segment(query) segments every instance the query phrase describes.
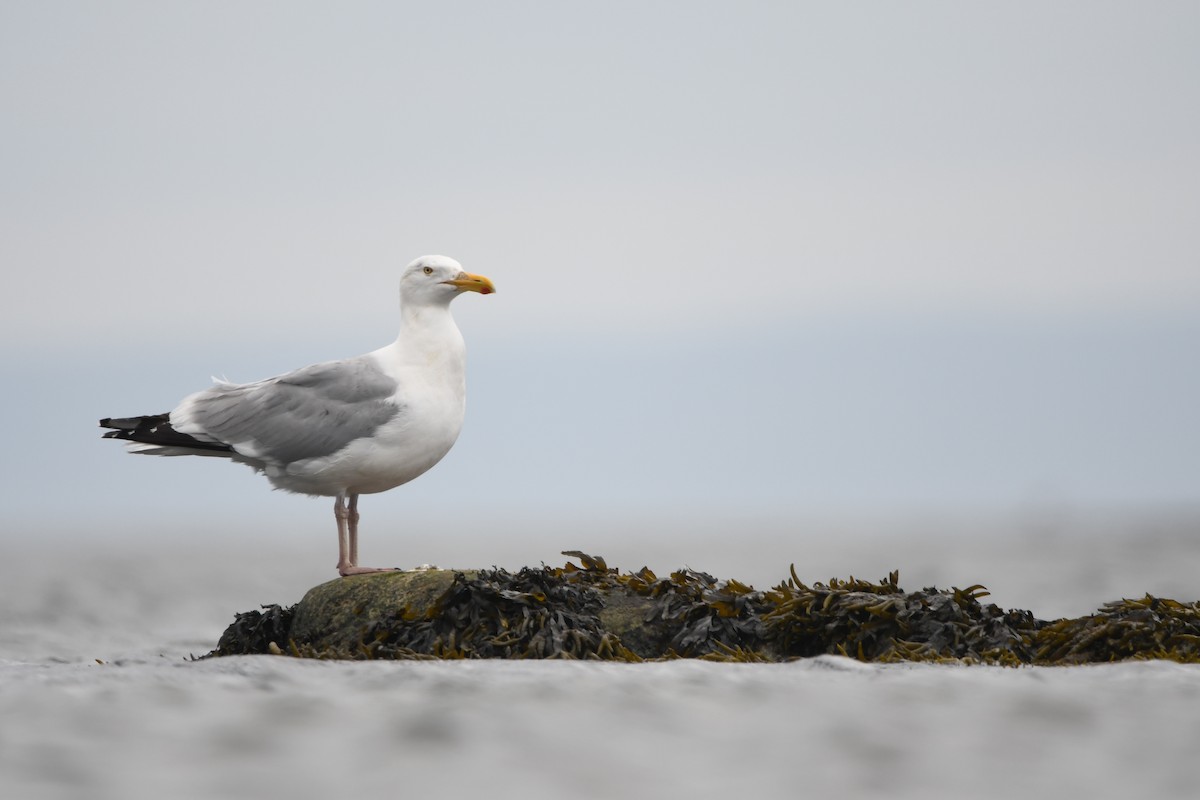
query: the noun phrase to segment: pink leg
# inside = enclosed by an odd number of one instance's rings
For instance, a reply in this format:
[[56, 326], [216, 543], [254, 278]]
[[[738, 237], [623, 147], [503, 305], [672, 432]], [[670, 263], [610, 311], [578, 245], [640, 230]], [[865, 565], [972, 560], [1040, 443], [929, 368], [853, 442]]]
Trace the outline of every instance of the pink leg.
[[350, 562], [353, 566], [358, 564], [358, 524], [360, 517], [357, 507], [358, 494], [350, 494], [348, 498], [348, 522], [349, 552]]
[[347, 527], [348, 514], [344, 495], [339, 494], [335, 499], [334, 512], [338, 530], [339, 554], [337, 568], [342, 577], [347, 574], [353, 563], [350, 557], [348, 548]]
[[335, 500], [335, 517], [338, 525], [339, 549], [338, 571], [341, 576], [364, 574], [391, 571], [396, 571], [397, 568], [358, 567], [358, 528], [359, 514], [357, 508], [358, 494], [349, 494], [348, 507], [346, 503], [346, 495], [340, 495]]

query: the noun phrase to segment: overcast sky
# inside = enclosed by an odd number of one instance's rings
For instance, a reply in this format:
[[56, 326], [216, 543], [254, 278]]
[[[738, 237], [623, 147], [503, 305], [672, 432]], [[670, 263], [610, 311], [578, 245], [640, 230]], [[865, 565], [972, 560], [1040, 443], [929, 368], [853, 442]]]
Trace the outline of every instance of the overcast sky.
[[8, 445], [1, 457], [10, 536], [35, 519], [47, 529], [115, 518], [132, 528], [185, 507], [191, 520], [244, 528], [279, 520], [333, 538], [326, 507], [279, 494], [240, 466], [131, 458], [98, 437], [97, 417], [165, 411], [216, 374], [243, 381], [373, 349], [394, 337], [398, 270], [421, 253], [445, 253], [495, 280], [499, 293], [455, 302], [471, 356], [468, 426], [448, 460], [414, 484], [363, 504], [380, 526], [449, 513], [678, 514], [997, 508], [1036, 504], [1155, 507], [1200, 505], [1200, 4], [1045, 3], [128, 3], [6, 2], [0, 5], [0, 248], [7, 285], [0, 317]]

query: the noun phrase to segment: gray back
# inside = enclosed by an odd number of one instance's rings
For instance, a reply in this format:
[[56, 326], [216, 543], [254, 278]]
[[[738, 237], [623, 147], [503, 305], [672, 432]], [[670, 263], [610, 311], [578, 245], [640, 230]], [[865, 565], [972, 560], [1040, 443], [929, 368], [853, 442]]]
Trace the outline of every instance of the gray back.
[[372, 435], [380, 426], [394, 418], [404, 410], [390, 400], [399, 385], [369, 360], [361, 358], [317, 364], [278, 377], [244, 385], [218, 385], [195, 397], [192, 416], [211, 436], [231, 445], [253, 441], [263, 459], [281, 464], [331, 455], [356, 439]]

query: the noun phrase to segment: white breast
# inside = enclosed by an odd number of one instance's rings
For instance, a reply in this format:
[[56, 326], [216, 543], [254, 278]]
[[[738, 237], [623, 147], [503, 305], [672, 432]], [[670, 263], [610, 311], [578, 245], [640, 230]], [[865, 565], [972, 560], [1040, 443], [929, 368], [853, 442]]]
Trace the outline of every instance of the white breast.
[[396, 417], [368, 437], [360, 438], [330, 456], [294, 462], [265, 470], [273, 485], [289, 491], [330, 496], [343, 492], [362, 494], [382, 492], [411, 481], [431, 468], [449, 452], [461, 431], [465, 413], [465, 349], [462, 338], [448, 311], [437, 317], [422, 316], [418, 325], [405, 326], [397, 342], [370, 354], [384, 372], [395, 379], [399, 387], [392, 400], [400, 410]]

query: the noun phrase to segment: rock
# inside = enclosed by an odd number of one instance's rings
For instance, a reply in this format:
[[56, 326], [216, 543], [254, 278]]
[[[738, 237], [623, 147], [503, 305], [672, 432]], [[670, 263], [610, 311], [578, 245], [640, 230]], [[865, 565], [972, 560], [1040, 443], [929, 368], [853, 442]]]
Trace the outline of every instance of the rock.
[[[290, 636], [293, 641], [320, 651], [332, 650], [342, 652], [352, 657], [363, 645], [363, 638], [369, 627], [387, 615], [399, 611], [417, 615], [426, 615], [454, 581], [455, 571], [432, 569], [428, 570], [373, 573], [335, 579], [310, 589], [294, 608]], [[477, 571], [465, 571], [465, 575], [474, 576]]]

